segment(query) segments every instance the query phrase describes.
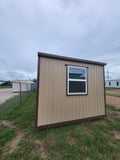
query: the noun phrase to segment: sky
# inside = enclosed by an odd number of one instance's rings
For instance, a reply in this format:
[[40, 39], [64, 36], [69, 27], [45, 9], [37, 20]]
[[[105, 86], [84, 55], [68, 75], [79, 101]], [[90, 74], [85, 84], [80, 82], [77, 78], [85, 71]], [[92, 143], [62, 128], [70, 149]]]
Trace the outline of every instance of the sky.
[[120, 0], [100, 0], [102, 1], [94, 0], [29, 0], [0, 0], [0, 80], [28, 79], [33, 79], [37, 77], [37, 52], [43, 52], [65, 56], [103, 62], [107, 63], [107, 66], [105, 68], [105, 73], [109, 72], [109, 79], [120, 79]]

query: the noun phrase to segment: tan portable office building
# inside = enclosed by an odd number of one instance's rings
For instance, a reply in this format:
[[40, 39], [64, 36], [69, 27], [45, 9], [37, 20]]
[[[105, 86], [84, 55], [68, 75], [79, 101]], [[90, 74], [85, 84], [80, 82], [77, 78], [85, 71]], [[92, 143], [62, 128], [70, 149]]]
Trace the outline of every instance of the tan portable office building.
[[37, 90], [37, 94], [36, 117], [36, 128], [42, 128], [40, 129], [46, 128], [63, 125], [75, 123], [85, 119], [91, 119], [100, 117], [105, 116], [106, 112], [105, 100], [104, 69], [105, 63], [98, 62], [79, 59], [61, 56], [55, 55], [39, 52], [38, 55], [38, 71]]

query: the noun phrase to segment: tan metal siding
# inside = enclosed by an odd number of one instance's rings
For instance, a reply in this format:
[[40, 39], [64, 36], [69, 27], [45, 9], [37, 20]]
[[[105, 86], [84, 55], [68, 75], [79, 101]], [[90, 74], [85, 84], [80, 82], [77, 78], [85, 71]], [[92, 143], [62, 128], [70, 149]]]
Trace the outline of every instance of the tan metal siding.
[[[62, 122], [80, 119], [97, 116], [103, 115], [105, 114], [104, 99], [104, 92], [103, 71], [103, 66], [97, 65], [88, 64], [73, 62], [54, 59], [42, 57], [40, 57], [40, 73], [39, 88], [38, 109], [38, 122], [37, 126], [45, 125]], [[75, 65], [88, 67], [88, 95], [67, 96], [66, 93], [66, 68], [65, 64]]]

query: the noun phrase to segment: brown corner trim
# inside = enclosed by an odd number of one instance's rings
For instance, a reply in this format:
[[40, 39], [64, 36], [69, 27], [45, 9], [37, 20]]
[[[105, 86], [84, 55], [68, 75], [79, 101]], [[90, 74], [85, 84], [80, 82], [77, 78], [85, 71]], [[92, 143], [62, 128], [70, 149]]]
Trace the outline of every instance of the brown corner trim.
[[62, 56], [58, 55], [51, 54], [40, 52], [38, 52], [38, 56], [43, 57], [52, 58], [62, 60], [73, 61], [74, 62], [85, 63], [97, 65], [102, 65], [103, 66], [107, 64], [105, 63], [99, 62], [87, 60], [75, 58]]
[[103, 75], [104, 87], [104, 101], [105, 111], [105, 115], [107, 115], [106, 106], [106, 101], [105, 88], [105, 77], [104, 66], [103, 68]]
[[58, 123], [50, 124], [36, 127], [38, 128], [36, 129], [43, 129], [56, 127], [68, 125], [78, 123], [82, 121], [83, 121], [87, 120], [85, 121], [90, 120], [99, 119], [105, 117], [105, 115], [99, 115], [101, 116], [97, 116], [86, 118], [80, 119], [68, 121]]
[[38, 64], [37, 68], [38, 66], [37, 71], [37, 89], [36, 93], [37, 91], [36, 104], [36, 113], [35, 126], [37, 130], [38, 118], [38, 106], [39, 92], [39, 87], [40, 73], [40, 57], [38, 55]]

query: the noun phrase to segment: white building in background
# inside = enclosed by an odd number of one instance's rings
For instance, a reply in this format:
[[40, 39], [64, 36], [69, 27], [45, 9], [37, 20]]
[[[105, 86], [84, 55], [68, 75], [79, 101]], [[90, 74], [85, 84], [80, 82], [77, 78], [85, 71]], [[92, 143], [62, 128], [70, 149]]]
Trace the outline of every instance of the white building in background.
[[118, 88], [120, 88], [120, 80], [106, 80], [105, 83], [105, 87]]
[[21, 89], [21, 92], [28, 91], [32, 90], [31, 89], [31, 81], [29, 80], [13, 80], [12, 83], [12, 92], [20, 92]]

